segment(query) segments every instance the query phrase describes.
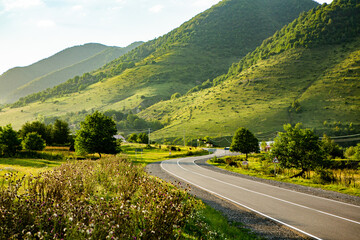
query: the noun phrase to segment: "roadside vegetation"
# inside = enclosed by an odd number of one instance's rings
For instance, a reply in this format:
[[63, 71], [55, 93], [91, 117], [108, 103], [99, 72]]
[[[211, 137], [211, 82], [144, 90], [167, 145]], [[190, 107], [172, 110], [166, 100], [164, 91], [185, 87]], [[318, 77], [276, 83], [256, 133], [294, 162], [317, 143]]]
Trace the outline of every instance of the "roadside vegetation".
[[[303, 129], [301, 123], [294, 126], [289, 124], [284, 126], [284, 132], [280, 132], [268, 152], [254, 153], [247, 158], [245, 148], [243, 149], [245, 155], [227, 157], [219, 159], [215, 157], [208, 162], [214, 165], [227, 170], [247, 175], [268, 179], [292, 183], [335, 191], [360, 197], [360, 144], [343, 149], [325, 134], [321, 141], [312, 129]], [[240, 135], [235, 135], [232, 142], [239, 144]], [[261, 143], [262, 150], [266, 150], [266, 143]]]
[[[52, 137], [53, 127], [38, 122], [25, 124], [23, 129], [18, 133], [9, 126], [0, 129], [1, 148], [0, 165], [0, 239], [198, 239], [257, 239], [257, 237], [241, 227], [240, 223], [230, 223], [218, 212], [207, 206], [187, 193], [188, 189], [183, 190], [145, 173], [143, 167], [148, 163], [174, 157], [182, 157], [207, 154], [207, 152], [198, 148], [186, 148], [169, 145], [152, 145], [137, 143], [127, 143], [114, 149], [115, 140], [113, 136], [116, 126], [112, 119], [96, 111], [84, 120], [81, 129], [75, 139], [75, 149], [69, 146], [45, 146], [46, 142], [42, 136]], [[14, 139], [15, 148], [5, 139]], [[108, 145], [112, 148], [105, 147], [93, 149], [97, 145]], [[31, 150], [26, 148], [27, 144], [34, 144]], [[80, 151], [76, 150], [81, 143]], [[121, 150], [121, 154], [113, 155]], [[20, 138], [21, 133], [26, 138]], [[26, 129], [31, 132], [25, 134]]]
[[[2, 170], [6, 170], [3, 166], [12, 166], [12, 170], [0, 171], [0, 235], [0, 239], [40, 239], [44, 238], [63, 239], [191, 239], [257, 239], [256, 236], [241, 228], [239, 223], [230, 223], [218, 212], [204, 205], [184, 191], [146, 174], [141, 165], [136, 164], [136, 158], [128, 157], [122, 154], [117, 157], [106, 156], [96, 161], [90, 160], [54, 161], [35, 159], [0, 159]], [[153, 162], [164, 158], [157, 150], [149, 148], [146, 154], [153, 156]], [[130, 152], [144, 145], [132, 145], [124, 146], [126, 152]], [[48, 152], [57, 150], [49, 148]]]

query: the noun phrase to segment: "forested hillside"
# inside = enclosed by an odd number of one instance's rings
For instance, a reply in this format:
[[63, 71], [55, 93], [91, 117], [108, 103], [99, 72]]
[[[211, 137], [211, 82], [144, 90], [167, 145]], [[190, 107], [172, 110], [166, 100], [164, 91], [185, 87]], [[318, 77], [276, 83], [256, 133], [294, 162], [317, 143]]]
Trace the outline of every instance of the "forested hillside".
[[138, 42], [124, 48], [114, 47], [110, 47], [94, 43], [77, 46], [66, 49], [48, 58], [26, 67], [20, 67], [12, 69], [0, 76], [0, 83], [1, 87], [0, 92], [0, 102], [5, 102], [10, 103], [16, 101], [20, 98], [55, 86], [64, 82], [70, 78], [91, 71], [95, 70], [116, 58], [128, 52], [138, 46], [142, 44], [142, 42]]
[[261, 139], [269, 139], [274, 137], [277, 131], [282, 131], [282, 124], [303, 122], [305, 126], [313, 128], [320, 134], [325, 132], [331, 135], [346, 135], [360, 132], [360, 13], [360, 4], [355, 0], [336, 0], [330, 5], [324, 5], [303, 14], [297, 19], [264, 41], [261, 46], [231, 67], [228, 73], [201, 85], [189, 92], [186, 96], [157, 104], [142, 112], [140, 116], [170, 122], [170, 125], [152, 135], [160, 140], [165, 136], [182, 137], [187, 130], [189, 138], [209, 135], [214, 137], [229, 136], [240, 126], [246, 126], [256, 133]]
[[[19, 107], [39, 100], [44, 101], [56, 97], [63, 97], [67, 94], [74, 94], [79, 91], [83, 91], [87, 96], [94, 96], [86, 98], [88, 102], [93, 102], [93, 106], [97, 108], [108, 108], [132, 110], [136, 112], [148, 107], [159, 101], [169, 99], [171, 95], [177, 92], [184, 94], [193, 87], [217, 76], [226, 73], [233, 62], [238, 60], [254, 49], [266, 38], [270, 36], [277, 30], [297, 17], [300, 13], [318, 5], [310, 0], [225, 0], [210, 9], [200, 14], [173, 31], [159, 38], [144, 44], [101, 68], [96, 72], [72, 79], [58, 87], [20, 99], [13, 107]], [[102, 99], [102, 105], [94, 97], [107, 93], [106, 97]], [[75, 98], [80, 103], [84, 95]], [[102, 82], [103, 92], [99, 89], [99, 82]]]

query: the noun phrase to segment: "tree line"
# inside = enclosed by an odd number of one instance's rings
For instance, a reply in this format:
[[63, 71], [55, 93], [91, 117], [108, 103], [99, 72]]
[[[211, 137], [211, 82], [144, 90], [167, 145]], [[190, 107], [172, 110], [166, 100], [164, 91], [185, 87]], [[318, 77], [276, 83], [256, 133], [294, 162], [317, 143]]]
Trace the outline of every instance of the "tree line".
[[[291, 168], [299, 169], [301, 171], [292, 177], [304, 176], [305, 172], [317, 169], [326, 169], [332, 166], [333, 159], [338, 158], [343, 158], [345, 152], [345, 156], [350, 159], [360, 161], [360, 144], [347, 148], [345, 151], [329, 137], [325, 135], [321, 140], [312, 129], [303, 129], [301, 123], [299, 123], [294, 126], [290, 124], [284, 125], [284, 132], [279, 132], [277, 137], [275, 139], [268, 156], [272, 159], [277, 158], [281, 167], [290, 169]], [[245, 128], [239, 128], [234, 135], [230, 149], [232, 151], [240, 152], [246, 154], [246, 161], [247, 159], [247, 154], [254, 152], [259, 152], [259, 142], [258, 140], [251, 131]]]
[[13, 156], [19, 151], [23, 149], [29, 151], [40, 151], [44, 149], [46, 145], [64, 145], [69, 144], [72, 140], [68, 123], [64, 121], [57, 119], [54, 124], [47, 125], [39, 121], [27, 122], [23, 125], [19, 131], [14, 130], [11, 125], [0, 127], [0, 156]]

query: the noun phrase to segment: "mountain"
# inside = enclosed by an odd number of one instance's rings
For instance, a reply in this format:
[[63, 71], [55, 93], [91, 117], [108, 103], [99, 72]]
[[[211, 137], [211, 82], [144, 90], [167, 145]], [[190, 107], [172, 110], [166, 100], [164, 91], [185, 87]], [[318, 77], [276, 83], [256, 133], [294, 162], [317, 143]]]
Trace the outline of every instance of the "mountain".
[[255, 50], [233, 65], [227, 73], [195, 88], [185, 96], [156, 104], [140, 113], [140, 117], [155, 119], [170, 123], [167, 127], [152, 134], [153, 139], [161, 139], [165, 136], [169, 136], [182, 138], [186, 134], [189, 139], [210, 136], [218, 139], [218, 144], [228, 145], [229, 139], [220, 138], [226, 136], [232, 136], [238, 127], [248, 127], [261, 139], [266, 140], [275, 136], [277, 131], [282, 131], [282, 124], [302, 122], [304, 126], [312, 128], [321, 134], [325, 132], [331, 135], [348, 135], [360, 132], [360, 4], [355, 0], [336, 0], [330, 5], [325, 4], [300, 15], [300, 17], [267, 39]]
[[[206, 11], [198, 15], [178, 28], [163, 36], [148, 42], [115, 60], [94, 72], [70, 80], [54, 88], [22, 98], [7, 111], [12, 114], [19, 114], [20, 110], [25, 110], [21, 114], [23, 120], [34, 118], [40, 114], [49, 117], [72, 112], [89, 111], [93, 109], [104, 110], [112, 109], [138, 112], [160, 101], [167, 100], [175, 93], [182, 95], [187, 93], [190, 89], [196, 86], [227, 72], [232, 63], [239, 60], [249, 52], [254, 50], [263, 40], [297, 17], [302, 12], [319, 5], [311, 0], [225, 0]], [[59, 103], [54, 106], [54, 102]]]
[[26, 67], [19, 67], [11, 69], [0, 76], [0, 97], [1, 95], [0, 102], [13, 102], [24, 96], [50, 88], [64, 82], [70, 78], [97, 69], [142, 44], [142, 42], [136, 42], [124, 48], [114, 47], [110, 47], [100, 44], [91, 43], [66, 49], [48, 58]]

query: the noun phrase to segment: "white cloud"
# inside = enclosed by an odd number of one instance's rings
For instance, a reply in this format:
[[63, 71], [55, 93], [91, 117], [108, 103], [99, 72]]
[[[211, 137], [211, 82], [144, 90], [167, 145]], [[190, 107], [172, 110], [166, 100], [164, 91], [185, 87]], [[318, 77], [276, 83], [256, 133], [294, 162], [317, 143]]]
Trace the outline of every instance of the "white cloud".
[[43, 5], [43, 4], [42, 0], [3, 0], [2, 3], [3, 6], [5, 11], [10, 11], [16, 9], [26, 9], [32, 7]]
[[161, 12], [164, 8], [164, 6], [160, 4], [158, 5], [156, 5], [150, 8], [149, 11], [153, 13], [157, 13]]
[[70, 10], [75, 11], [81, 11], [85, 8], [81, 5], [76, 5], [70, 8], [72, 9]]
[[55, 26], [57, 24], [54, 21], [50, 20], [39, 20], [36, 25], [38, 26], [36, 27], [43, 28], [50, 28]]

